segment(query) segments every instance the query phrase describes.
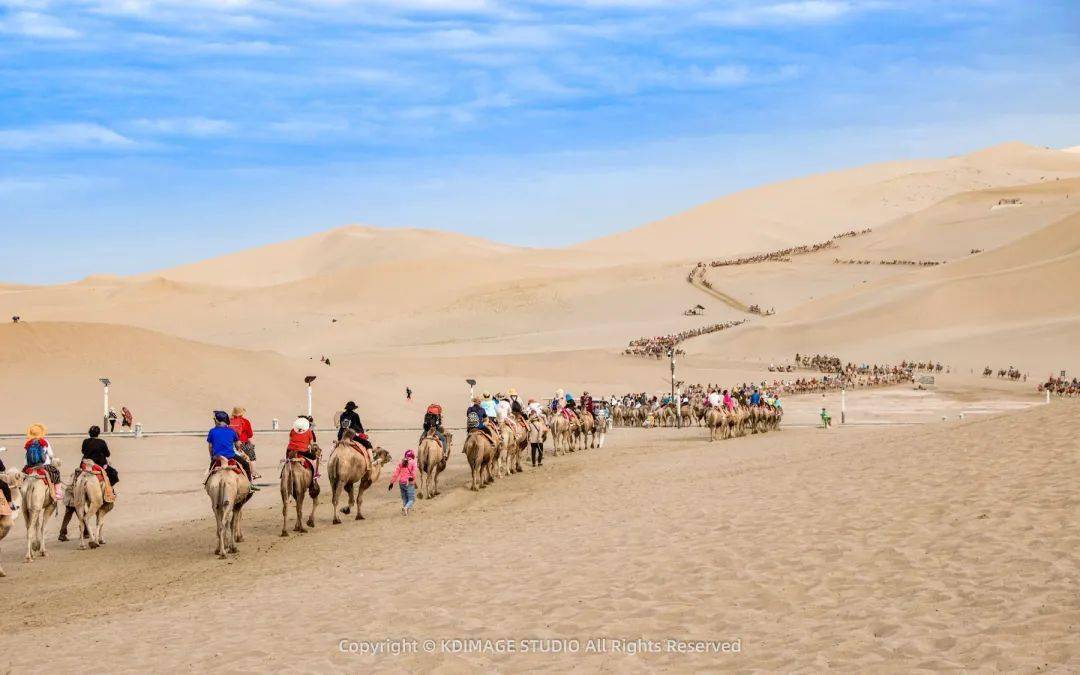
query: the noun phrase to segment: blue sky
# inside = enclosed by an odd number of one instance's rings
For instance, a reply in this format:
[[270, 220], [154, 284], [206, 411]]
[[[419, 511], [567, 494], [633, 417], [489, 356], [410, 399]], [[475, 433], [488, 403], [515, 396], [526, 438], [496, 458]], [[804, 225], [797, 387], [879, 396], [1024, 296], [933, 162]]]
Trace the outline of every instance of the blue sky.
[[0, 0], [0, 280], [32, 282], [69, 281], [95, 272], [136, 273], [355, 222], [450, 229], [525, 245], [560, 245], [628, 228], [744, 187], [807, 173], [889, 159], [953, 154], [1012, 139], [1058, 147], [1080, 144], [1080, 4], [1072, 0], [760, 0], [291, 0]]

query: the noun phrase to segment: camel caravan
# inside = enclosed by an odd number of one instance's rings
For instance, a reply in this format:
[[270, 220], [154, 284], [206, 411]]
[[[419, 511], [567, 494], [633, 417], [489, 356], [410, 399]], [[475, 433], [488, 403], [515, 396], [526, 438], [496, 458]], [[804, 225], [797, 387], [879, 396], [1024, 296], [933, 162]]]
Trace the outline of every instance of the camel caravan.
[[715, 386], [690, 385], [682, 394], [649, 397], [645, 394], [627, 395], [612, 404], [612, 422], [619, 426], [648, 428], [655, 427], [705, 427], [709, 429], [710, 441], [727, 439], [779, 430], [783, 412], [782, 401], [774, 392], [749, 385], [744, 385], [731, 391]]

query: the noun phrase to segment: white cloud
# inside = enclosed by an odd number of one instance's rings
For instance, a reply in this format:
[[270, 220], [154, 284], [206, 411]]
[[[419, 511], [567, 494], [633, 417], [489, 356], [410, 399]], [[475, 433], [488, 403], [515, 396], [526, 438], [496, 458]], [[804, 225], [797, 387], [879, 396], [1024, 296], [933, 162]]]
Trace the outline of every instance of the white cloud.
[[71, 123], [12, 129], [0, 129], [0, 148], [25, 151], [67, 149], [114, 149], [129, 148], [137, 145], [134, 141], [110, 129], [97, 124], [85, 123]]
[[701, 15], [703, 19], [711, 23], [737, 27], [745, 27], [765, 25], [824, 23], [837, 20], [861, 9], [873, 8], [881, 3], [860, 3], [844, 0], [794, 0], [785, 2], [765, 2], [741, 5], [718, 11], [705, 12]]
[[25, 36], [35, 38], [57, 40], [73, 39], [81, 36], [80, 32], [66, 25], [52, 15], [33, 11], [17, 11], [4, 16], [0, 16], [0, 33]]
[[235, 126], [229, 121], [196, 116], [198, 117], [153, 118], [144, 118], [133, 121], [133, 126], [137, 129], [144, 132], [163, 135], [201, 137], [220, 136], [229, 134], [235, 130]]

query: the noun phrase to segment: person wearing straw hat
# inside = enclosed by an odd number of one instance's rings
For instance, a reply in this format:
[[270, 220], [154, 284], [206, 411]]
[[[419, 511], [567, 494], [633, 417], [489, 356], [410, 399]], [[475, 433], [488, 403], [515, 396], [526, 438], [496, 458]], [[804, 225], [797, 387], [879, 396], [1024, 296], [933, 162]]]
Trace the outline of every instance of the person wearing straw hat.
[[251, 467], [252, 475], [253, 479], [261, 478], [261, 475], [255, 470], [254, 465], [256, 458], [255, 446], [253, 442], [253, 428], [250, 422], [246, 417], [246, 409], [240, 406], [237, 406], [233, 408], [229, 426], [236, 432], [240, 442], [240, 449], [248, 460]]
[[43, 467], [46, 471], [53, 486], [55, 498], [58, 503], [63, 503], [63, 488], [59, 470], [54, 464], [54, 457], [51, 445], [46, 437], [47, 429], [43, 424], [35, 423], [28, 428], [26, 441], [24, 445], [26, 456], [26, 467]]

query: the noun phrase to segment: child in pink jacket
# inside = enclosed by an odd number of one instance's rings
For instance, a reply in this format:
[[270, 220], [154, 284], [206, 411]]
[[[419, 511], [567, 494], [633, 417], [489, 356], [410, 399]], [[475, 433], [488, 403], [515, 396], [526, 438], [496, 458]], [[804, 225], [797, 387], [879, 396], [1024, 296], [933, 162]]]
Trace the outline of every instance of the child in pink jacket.
[[395, 468], [388, 490], [392, 490], [396, 483], [399, 487], [403, 504], [402, 509], [402, 514], [407, 516], [415, 501], [417, 465], [415, 459], [415, 452], [407, 449], [402, 460]]

